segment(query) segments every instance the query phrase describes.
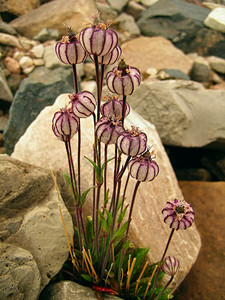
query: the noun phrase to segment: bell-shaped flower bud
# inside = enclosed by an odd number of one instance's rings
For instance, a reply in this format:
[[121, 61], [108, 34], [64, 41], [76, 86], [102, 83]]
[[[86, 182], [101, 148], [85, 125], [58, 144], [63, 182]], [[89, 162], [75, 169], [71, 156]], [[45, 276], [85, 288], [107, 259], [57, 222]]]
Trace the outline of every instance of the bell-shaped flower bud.
[[69, 97], [71, 101], [70, 102], [72, 105], [72, 109], [75, 115], [80, 118], [84, 118], [88, 117], [94, 112], [96, 105], [96, 100], [93, 94], [87, 91], [85, 91], [75, 94], [69, 95]]
[[99, 140], [103, 143], [108, 144], [116, 144], [117, 139], [119, 135], [122, 131], [124, 131], [120, 118], [118, 118], [114, 116], [109, 116], [111, 117], [102, 117], [96, 124], [95, 130]]
[[108, 26], [101, 22], [96, 21], [98, 23], [84, 29], [80, 32], [80, 41], [84, 49], [91, 55], [104, 56], [113, 51], [113, 49], [117, 46], [118, 42], [118, 37], [115, 31], [108, 29]]
[[[122, 51], [120, 47], [120, 46], [117, 45], [111, 52], [103, 56], [98, 56], [98, 63], [106, 65], [110, 65], [115, 63], [116, 62], [117, 62], [121, 55]], [[94, 56], [92, 55], [91, 54], [91, 59], [94, 60]]]
[[136, 128], [133, 126], [131, 126], [131, 130], [126, 130], [121, 133], [117, 140], [117, 145], [120, 151], [125, 154], [133, 157], [143, 153], [146, 149], [147, 142], [147, 138], [146, 134], [140, 131]]
[[85, 60], [87, 56], [87, 52], [85, 50], [82, 46], [79, 40], [71, 30], [71, 28], [68, 28], [69, 32], [68, 36], [63, 36], [61, 41], [56, 44], [55, 49], [56, 54], [59, 59], [65, 64], [77, 64], [81, 63]]
[[129, 162], [128, 167], [130, 175], [137, 180], [143, 182], [147, 182], [151, 181], [157, 176], [159, 172], [159, 168], [157, 163], [152, 159], [149, 150], [142, 155], [134, 158]]
[[[112, 115], [113, 115], [116, 117], [122, 117], [122, 113], [123, 101], [121, 100], [119, 100], [119, 96], [113, 96], [111, 95], [104, 98], [108, 101], [101, 105], [100, 110], [101, 114], [104, 116], [108, 117]], [[125, 117], [129, 114], [130, 110], [130, 107], [128, 103], [126, 101], [125, 106]]]
[[77, 133], [79, 124], [79, 120], [71, 110], [72, 109], [66, 107], [55, 113], [53, 118], [52, 121], [52, 128], [54, 133], [59, 140], [66, 142], [68, 141]]
[[176, 199], [172, 202], [168, 202], [167, 201], [166, 206], [162, 211], [162, 213], [164, 217], [164, 222], [170, 226], [170, 228], [173, 228], [177, 230], [180, 229], [186, 229], [191, 226], [194, 220], [195, 216], [195, 214], [191, 205], [186, 202], [185, 200], [180, 200]]
[[128, 66], [123, 59], [119, 63], [118, 67], [114, 67], [112, 71], [108, 72], [106, 76], [106, 83], [110, 91], [119, 95], [131, 95], [134, 91], [140, 84], [141, 80], [141, 76], [139, 71], [137, 68], [131, 67]]
[[162, 271], [166, 274], [172, 277], [175, 275], [178, 269], [180, 264], [179, 265], [179, 260], [174, 257], [167, 256], [169, 257], [166, 257], [164, 262], [162, 266], [161, 267]]

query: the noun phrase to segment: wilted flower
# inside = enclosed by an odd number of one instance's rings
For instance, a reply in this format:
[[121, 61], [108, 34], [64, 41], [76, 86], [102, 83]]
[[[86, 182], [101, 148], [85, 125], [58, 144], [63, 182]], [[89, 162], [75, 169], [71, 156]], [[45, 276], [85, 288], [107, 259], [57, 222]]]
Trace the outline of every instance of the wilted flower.
[[164, 222], [170, 226], [170, 228], [173, 228], [177, 230], [180, 229], [186, 229], [191, 226], [194, 220], [195, 214], [191, 205], [186, 202], [185, 200], [180, 200], [176, 199], [172, 202], [167, 202], [166, 206], [162, 211], [163, 217], [164, 215]]
[[58, 139], [65, 142], [69, 141], [76, 133], [78, 129], [79, 124], [79, 120], [71, 110], [71, 109], [66, 107], [55, 113], [53, 118], [52, 121], [52, 128], [54, 133]]
[[93, 94], [87, 91], [85, 91], [75, 94], [69, 95], [70, 100], [71, 98], [72, 109], [75, 115], [80, 118], [85, 118], [89, 116], [94, 112], [96, 105], [96, 100]]
[[124, 130], [120, 120], [120, 118], [116, 117], [112, 115], [113, 116], [107, 117], [102, 117], [96, 124], [96, 133], [100, 141], [106, 144], [115, 144], [120, 133]]
[[118, 38], [117, 33], [110, 29], [108, 29], [108, 26], [101, 22], [97, 23], [99, 24], [95, 24], [82, 30], [80, 33], [80, 41], [85, 50], [91, 55], [104, 56], [111, 52], [117, 46], [118, 42]]
[[128, 166], [130, 175], [137, 180], [142, 182], [146, 182], [151, 181], [157, 176], [159, 172], [159, 168], [156, 162], [152, 159], [150, 154], [148, 150], [147, 152], [140, 156], [134, 158], [129, 162]]
[[[98, 56], [98, 63], [106, 65], [110, 65], [113, 64], [120, 58], [122, 51], [120, 47], [120, 46], [117, 45], [111, 52], [103, 56]], [[91, 57], [94, 61], [94, 56], [92, 55], [91, 56]]]
[[147, 138], [146, 134], [140, 131], [136, 128], [133, 126], [131, 126], [131, 130], [126, 130], [122, 132], [119, 136], [117, 140], [117, 145], [120, 151], [125, 154], [133, 157], [138, 155], [142, 153], [146, 150]]
[[71, 30], [71, 28], [68, 28], [69, 32], [69, 36], [63, 36], [61, 41], [56, 44], [55, 49], [56, 54], [59, 59], [65, 64], [77, 64], [81, 63], [86, 59], [87, 55], [87, 53], [81, 45], [79, 40]]
[[179, 267], [179, 260], [174, 257], [173, 257], [167, 256], [169, 257], [166, 257], [164, 262], [162, 266], [161, 267], [162, 271], [166, 274], [172, 277], [173, 276], [175, 275]]
[[[118, 94], [117, 96], [113, 96], [105, 97], [108, 101], [101, 105], [100, 110], [101, 114], [108, 117], [112, 115], [113, 115], [116, 117], [121, 117], [122, 115], [122, 113], [123, 101], [118, 99], [119, 98]], [[129, 104], [126, 101], [125, 106], [125, 116], [127, 116], [129, 114], [130, 110]]]
[[119, 64], [118, 67], [114, 67], [112, 71], [108, 72], [106, 76], [106, 82], [108, 87], [110, 91], [118, 94], [119, 95], [131, 95], [134, 91], [136, 87], [140, 85], [141, 80], [141, 76], [139, 70], [133, 67], [128, 67], [130, 66], [126, 65], [125, 61], [122, 59]]

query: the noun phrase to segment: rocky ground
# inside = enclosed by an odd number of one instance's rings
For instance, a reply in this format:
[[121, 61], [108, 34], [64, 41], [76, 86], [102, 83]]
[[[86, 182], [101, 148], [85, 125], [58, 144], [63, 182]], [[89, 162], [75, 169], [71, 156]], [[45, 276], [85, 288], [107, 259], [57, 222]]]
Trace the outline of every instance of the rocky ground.
[[[55, 43], [66, 33], [65, 24], [70, 24], [75, 32], [79, 32], [90, 21], [96, 6], [100, 12], [103, 20], [111, 19], [113, 28], [117, 30], [126, 63], [138, 68], [142, 74], [143, 83], [128, 100], [132, 108], [144, 118], [154, 124], [167, 153], [185, 197], [193, 203], [197, 212], [196, 223], [202, 238], [202, 249], [196, 264], [180, 287], [175, 297], [176, 300], [191, 299], [195, 300], [210, 299], [223, 299], [222, 288], [218, 273], [223, 273], [224, 247], [220, 233], [217, 229], [223, 227], [222, 214], [224, 205], [225, 157], [224, 149], [225, 137], [225, 55], [224, 51], [225, 41], [225, 1], [215, 1], [141, 0], [130, 1], [126, 0], [101, 0], [97, 1], [89, 0], [69, 1], [55, 0], [51, 1], [25, 0], [19, 5], [10, 0], [3, 0], [0, 5], [1, 16], [0, 33], [0, 153], [12, 154], [19, 139], [44, 108], [53, 104], [59, 94], [73, 91], [72, 71], [58, 60], [54, 51]], [[95, 78], [94, 64], [89, 58], [77, 68], [81, 87], [90, 86]], [[214, 248], [218, 249], [216, 255], [210, 256]], [[208, 226], [213, 231], [207, 232]], [[210, 273], [206, 271], [210, 267]]]

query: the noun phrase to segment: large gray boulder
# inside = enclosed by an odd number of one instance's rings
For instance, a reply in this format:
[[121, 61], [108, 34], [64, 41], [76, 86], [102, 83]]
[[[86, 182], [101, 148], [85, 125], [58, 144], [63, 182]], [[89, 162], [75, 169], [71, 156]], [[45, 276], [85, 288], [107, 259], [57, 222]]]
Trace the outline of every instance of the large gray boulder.
[[[173, 170], [163, 146], [154, 126], [132, 111], [126, 119], [126, 125], [130, 127], [131, 124], [136, 126], [143, 130], [147, 135], [149, 144], [154, 145], [154, 149], [156, 154], [156, 160], [159, 165], [160, 171], [156, 179], [151, 182], [141, 184], [138, 193], [134, 209], [133, 218], [130, 231], [130, 239], [134, 242], [135, 246], [144, 247], [151, 247], [148, 258], [152, 262], [156, 262], [160, 259], [170, 232], [170, 228], [163, 222], [161, 211], [164, 207], [166, 202], [175, 198], [183, 198], [182, 194], [180, 190]], [[59, 96], [53, 106], [46, 107], [29, 127], [26, 132], [20, 139], [16, 145], [12, 156], [20, 160], [40, 166], [45, 166], [46, 169], [52, 168], [61, 170], [68, 173], [67, 160], [64, 143], [58, 140], [54, 135], [51, 128], [51, 121], [54, 113], [64, 106], [68, 101], [68, 94], [64, 94]], [[175, 233], [174, 238], [167, 253], [180, 259], [181, 267], [173, 284], [173, 288], [177, 287], [187, 274], [197, 257], [201, 244], [198, 232], [194, 224], [191, 228], [185, 231], [179, 231]], [[92, 157], [93, 134], [93, 121], [91, 117], [81, 120], [82, 140], [81, 181], [81, 191], [92, 186], [92, 170], [91, 166], [83, 156]], [[85, 214], [90, 215], [92, 211], [92, 193], [90, 193], [87, 201], [84, 206], [84, 210]], [[130, 179], [129, 188], [127, 195], [127, 201], [130, 202], [136, 180]], [[109, 188], [112, 192], [113, 163], [108, 163], [109, 179]], [[76, 148], [77, 142], [77, 135], [72, 141], [72, 151], [75, 158], [78, 150]], [[114, 157], [114, 147], [109, 145], [108, 149], [109, 157]]]
[[[3, 263], [9, 264], [8, 260], [11, 261], [9, 270], [4, 269], [0, 274], [0, 286], [6, 284], [7, 292], [5, 289], [6, 297], [0, 299], [9, 299], [10, 291], [8, 287], [8, 282], [11, 275], [15, 281], [14, 285], [22, 288], [18, 292], [17, 298], [12, 299], [22, 299], [31, 300], [36, 299], [41, 290], [50, 280], [54, 276], [58, 273], [68, 256], [68, 248], [66, 236], [60, 215], [56, 190], [49, 170], [42, 169], [14, 159], [6, 155], [0, 155], [0, 171], [1, 175], [0, 182], [0, 225], [1, 229], [0, 234], [1, 248], [11, 252], [10, 256], [2, 256]], [[62, 200], [60, 200], [65, 224], [71, 234], [72, 220], [70, 215]], [[56, 173], [60, 190], [64, 191], [64, 182], [57, 172]], [[24, 274], [30, 275], [29, 280], [24, 278]], [[24, 298], [21, 298], [20, 293], [24, 294]], [[15, 293], [14, 288], [12, 293]], [[33, 277], [33, 284], [31, 280]]]
[[141, 85], [128, 100], [131, 106], [147, 120], [152, 122], [155, 125], [163, 143], [167, 145], [186, 147], [202, 147], [210, 144], [215, 141], [222, 146], [225, 140], [225, 91], [221, 90], [210, 90], [206, 89], [199, 83], [182, 80], [179, 81], [171, 80], [166, 81], [150, 82], [143, 82]]

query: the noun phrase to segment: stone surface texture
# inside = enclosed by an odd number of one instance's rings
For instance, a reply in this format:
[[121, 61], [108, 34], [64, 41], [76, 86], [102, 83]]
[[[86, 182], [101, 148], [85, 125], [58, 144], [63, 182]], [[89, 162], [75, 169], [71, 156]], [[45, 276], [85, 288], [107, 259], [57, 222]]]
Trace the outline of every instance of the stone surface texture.
[[[45, 289], [41, 295], [39, 300], [66, 300], [70, 299], [83, 300], [96, 300], [96, 296], [94, 290], [93, 290], [88, 287], [82, 286], [74, 282], [70, 281], [61, 281], [57, 283], [49, 286]], [[122, 300], [121, 298], [110, 295], [105, 294], [104, 297], [105, 300]]]
[[219, 58], [220, 57], [211, 56], [207, 58], [208, 63], [209, 63], [211, 68], [215, 71], [222, 74], [225, 74], [225, 59]]
[[21, 46], [17, 37], [13, 36], [9, 34], [4, 33], [0, 33], [0, 44], [1, 44], [14, 47], [20, 48]]
[[196, 224], [199, 230], [202, 240], [202, 247], [196, 263], [188, 275], [175, 294], [174, 300], [199, 300], [224, 299], [224, 279], [222, 274], [225, 274], [224, 255], [225, 257], [225, 247], [224, 232], [225, 228], [224, 221], [225, 203], [224, 199], [225, 191], [225, 182], [196, 182], [185, 181], [181, 182], [178, 182], [186, 199], [192, 203], [196, 214]]
[[[1, 229], [0, 234], [0, 238], [4, 248], [6, 243], [25, 249], [31, 253], [40, 271], [41, 289], [50, 281], [50, 279], [58, 273], [68, 256], [68, 247], [65, 233], [60, 216], [57, 193], [49, 170], [38, 168], [12, 158], [6, 155], [0, 155], [0, 170], [1, 174], [0, 185], [0, 206], [1, 210], [0, 217]], [[72, 220], [70, 215], [62, 200], [60, 200], [64, 221], [71, 235], [72, 224]], [[60, 190], [64, 191], [64, 182], [60, 174], [56, 173]], [[23, 282], [24, 275], [22, 271], [16, 280]], [[34, 279], [34, 283], [39, 280], [38, 277]], [[24, 261], [24, 269], [26, 265], [26, 261]], [[30, 297], [21, 299], [32, 299]], [[33, 283], [30, 282], [30, 289]]]
[[38, 34], [42, 28], [51, 28], [58, 29], [62, 34], [66, 34], [67, 32], [66, 26], [63, 24], [70, 24], [76, 34], [78, 32], [86, 26], [86, 24], [92, 22], [91, 16], [95, 12], [95, 8], [93, 0], [67, 0], [66, 5], [64, 0], [55, 0], [42, 5], [38, 8], [14, 20], [10, 23], [19, 33], [30, 38], [31, 38]]
[[183, 81], [168, 80], [157, 82], [143, 82], [141, 85], [128, 100], [132, 108], [133, 108], [147, 120], [151, 121], [155, 126], [164, 144], [173, 146], [190, 147], [200, 147], [205, 146], [213, 142], [217, 141], [223, 144], [225, 140], [225, 125], [224, 121], [225, 117], [225, 94], [223, 90], [207, 90], [199, 83], [191, 81]]
[[119, 12], [121, 12], [123, 9], [127, 4], [129, 0], [107, 0], [107, 1], [111, 7], [112, 8]]
[[211, 74], [211, 70], [209, 64], [206, 59], [200, 56], [194, 60], [194, 61], [190, 75], [192, 80], [199, 82], [209, 82], [210, 80]]
[[4, 100], [8, 102], [12, 102], [13, 98], [13, 95], [7, 83], [6, 79], [4, 75], [4, 73], [0, 67], [0, 99]]
[[220, 8], [215, 8], [207, 17], [204, 22], [204, 24], [212, 29], [219, 31], [223, 33], [225, 33], [225, 7], [218, 7]]
[[118, 27], [122, 30], [127, 32], [134, 36], [137, 35], [137, 36], [140, 35], [140, 30], [138, 26], [137, 26], [133, 17], [125, 13], [121, 13], [115, 20], [115, 22], [118, 22]]
[[178, 49], [169, 41], [162, 37], [140, 37], [127, 42], [126, 42], [121, 46], [126, 63], [132, 66], [138, 68], [142, 72], [146, 72], [148, 68], [165, 69], [163, 68], [178, 69], [188, 74], [192, 66], [192, 62], [182, 51]]
[[[143, 130], [148, 135], [148, 144], [154, 145], [156, 155], [160, 170], [158, 177], [152, 182], [141, 184], [138, 193], [133, 215], [133, 220], [131, 224], [130, 238], [136, 246], [143, 247], [150, 246], [149, 259], [152, 263], [159, 260], [161, 256], [170, 232], [170, 228], [164, 223], [160, 212], [164, 208], [166, 201], [183, 197], [179, 188], [174, 172], [154, 126], [140, 117], [140, 116], [133, 112], [126, 118], [126, 126], [135, 125]], [[44, 109], [29, 127], [26, 132], [20, 139], [16, 145], [15, 150], [12, 156], [23, 161], [47, 168], [59, 169], [68, 173], [68, 168], [64, 143], [58, 141], [52, 132], [51, 125], [51, 121], [54, 113], [68, 102], [68, 94], [63, 94], [58, 97], [54, 105]], [[198, 232], [194, 224], [191, 228], [183, 232], [179, 231], [175, 233], [174, 238], [167, 254], [176, 256], [181, 262], [181, 266], [174, 281], [173, 288], [177, 287], [187, 274], [195, 261], [201, 244]], [[92, 185], [92, 168], [87, 162], [84, 156], [92, 157], [91, 151], [93, 142], [93, 135], [89, 133], [93, 130], [93, 123], [91, 118], [86, 118], [81, 121], [82, 131], [81, 189], [81, 191]], [[84, 208], [85, 214], [91, 214], [92, 208], [90, 194]], [[136, 181], [131, 179], [129, 188], [127, 201], [129, 202]], [[74, 155], [76, 154], [77, 136], [72, 141], [72, 150]], [[109, 174], [109, 178], [112, 178], [113, 170], [113, 165], [109, 163], [108, 166]], [[109, 157], [114, 156], [114, 147], [108, 146]], [[36, 133], [42, 130], [42, 135]], [[112, 190], [111, 186], [111, 182], [108, 189]]]
[[0, 11], [2, 12], [6, 11], [11, 13], [17, 16], [25, 14], [30, 11], [31, 11], [36, 8], [40, 5], [40, 0], [1, 0], [0, 7]]
[[73, 92], [73, 85], [72, 70], [65, 68], [57, 68], [51, 71], [44, 67], [41, 67], [34, 70], [30, 76], [22, 81], [18, 90], [14, 98], [13, 104], [10, 110], [10, 116], [9, 121], [4, 133], [4, 137], [6, 150], [9, 155], [12, 152], [15, 144], [18, 140], [20, 136], [24, 133], [26, 129], [44, 107], [52, 104], [59, 93], [66, 92], [70, 91]]
[[0, 297], [2, 300], [6, 299], [17, 300], [22, 300], [24, 299], [37, 300], [40, 292], [40, 288], [41, 278], [39, 270], [36, 262], [30, 252], [24, 249], [11, 244], [4, 243], [0, 243], [0, 282]]

